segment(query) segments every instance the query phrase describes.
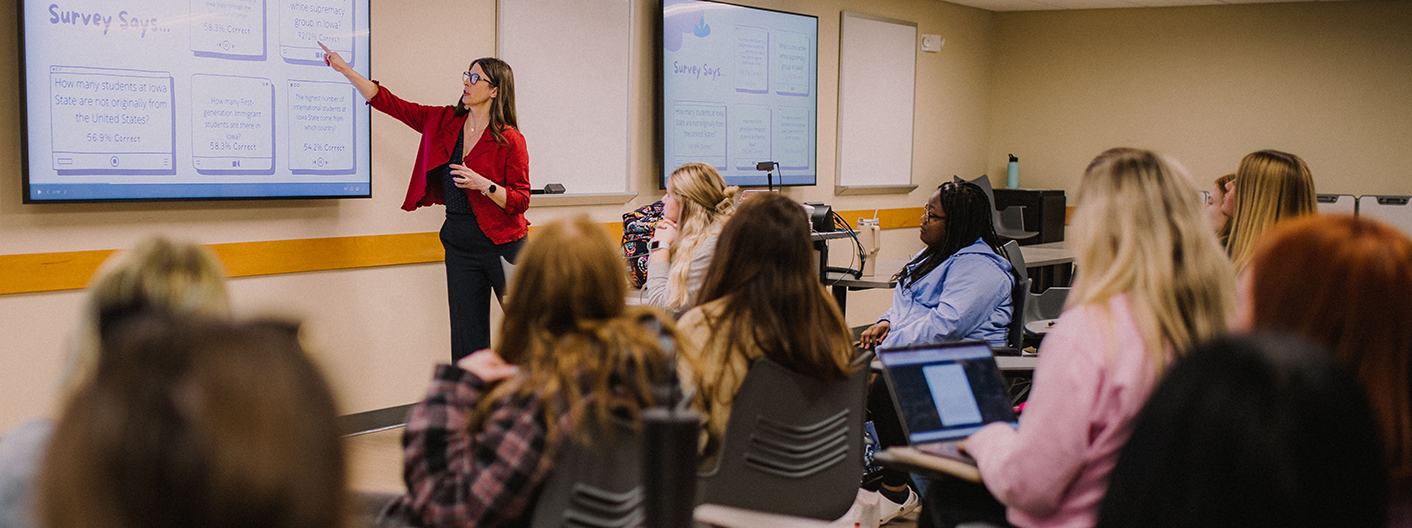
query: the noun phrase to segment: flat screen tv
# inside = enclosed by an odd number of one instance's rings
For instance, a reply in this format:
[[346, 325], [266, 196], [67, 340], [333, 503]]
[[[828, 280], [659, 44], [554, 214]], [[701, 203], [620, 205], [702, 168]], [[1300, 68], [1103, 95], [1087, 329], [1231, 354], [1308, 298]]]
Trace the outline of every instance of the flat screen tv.
[[767, 186], [767, 172], [758, 169], [762, 163], [771, 161], [773, 185], [816, 185], [818, 18], [814, 17], [705, 0], [664, 0], [662, 8], [661, 41], [658, 79], [660, 111], [658, 137], [663, 163], [660, 184], [665, 188], [667, 178], [676, 167], [689, 162], [705, 162], [715, 167], [730, 185]]
[[24, 100], [24, 202], [371, 197], [370, 110], [348, 80], [324, 64], [318, 41], [330, 47], [366, 76], [369, 70], [368, 0], [24, 0], [20, 6], [21, 84]]

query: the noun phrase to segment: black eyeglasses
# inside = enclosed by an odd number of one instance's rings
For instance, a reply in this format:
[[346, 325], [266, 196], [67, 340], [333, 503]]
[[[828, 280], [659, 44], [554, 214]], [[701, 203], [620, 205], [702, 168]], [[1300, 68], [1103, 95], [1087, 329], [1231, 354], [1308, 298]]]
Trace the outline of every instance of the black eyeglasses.
[[924, 204], [923, 211], [924, 211], [923, 220], [924, 223], [928, 223], [932, 221], [939, 221], [947, 219], [942, 215], [937, 215], [933, 213], [931, 209], [929, 204]]
[[477, 84], [481, 80], [483, 79], [492, 86], [496, 86], [496, 83], [491, 80], [487, 77], [482, 76], [481, 74], [468, 71], [463, 73], [463, 80], [473, 85]]

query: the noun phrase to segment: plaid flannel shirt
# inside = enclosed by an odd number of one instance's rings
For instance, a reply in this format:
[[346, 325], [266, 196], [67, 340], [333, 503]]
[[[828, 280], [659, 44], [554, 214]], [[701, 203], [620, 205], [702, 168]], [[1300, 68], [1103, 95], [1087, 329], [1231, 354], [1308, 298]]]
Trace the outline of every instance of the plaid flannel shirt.
[[[542, 406], [532, 398], [518, 397], [507, 398], [495, 404], [480, 431], [472, 434], [466, 431], [469, 415], [490, 387], [473, 374], [452, 365], [439, 365], [425, 399], [411, 410], [404, 434], [404, 479], [409, 492], [395, 502], [389, 513], [415, 526], [433, 527], [482, 528], [529, 525], [532, 503], [553, 466], [553, 454], [546, 454], [546, 430], [541, 420]], [[559, 431], [567, 431], [561, 422]]]

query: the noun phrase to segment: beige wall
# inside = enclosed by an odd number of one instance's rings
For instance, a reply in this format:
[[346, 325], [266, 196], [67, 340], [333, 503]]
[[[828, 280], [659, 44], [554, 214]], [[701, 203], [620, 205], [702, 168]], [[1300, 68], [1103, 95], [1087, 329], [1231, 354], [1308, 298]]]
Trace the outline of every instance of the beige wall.
[[[794, 199], [829, 202], [841, 210], [918, 206], [941, 179], [954, 175], [1003, 174], [1006, 152], [1022, 156], [1022, 186], [1074, 190], [1078, 175], [1092, 155], [1116, 145], [1147, 147], [1173, 154], [1203, 181], [1233, 170], [1241, 155], [1260, 148], [1284, 149], [1306, 157], [1322, 192], [1412, 195], [1412, 30], [1412, 5], [1399, 2], [1351, 2], [1008, 13], [992, 13], [933, 0], [755, 0], [751, 5], [816, 15], [820, 21], [818, 186], [785, 191]], [[13, 25], [0, 24], [0, 91], [0, 226], [0, 255], [125, 247], [152, 232], [209, 243], [436, 231], [441, 210], [399, 211], [417, 140], [415, 132], [379, 114], [373, 121], [373, 200], [47, 205], [21, 205], [17, 34]], [[449, 347], [442, 265], [428, 264], [232, 279], [233, 301], [239, 314], [282, 313], [307, 319], [346, 413], [414, 402], [424, 389], [431, 364], [444, 358]], [[947, 38], [943, 52], [918, 54], [914, 192], [909, 195], [833, 197], [839, 11], [849, 10], [919, 23], [919, 31]], [[472, 58], [494, 54], [494, 0], [373, 1], [373, 74], [401, 95], [421, 102], [445, 101], [459, 89], [459, 73]], [[83, 294], [72, 291], [0, 296], [0, 429], [48, 412]], [[623, 211], [659, 199], [653, 151], [651, 32], [657, 3], [639, 1], [634, 9], [636, 37], [630, 185], [639, 198], [623, 206], [531, 208], [533, 223], [583, 211], [602, 222], [616, 221]], [[887, 307], [887, 291], [852, 293], [849, 323], [866, 323]], [[882, 261], [900, 258], [920, 247], [913, 229], [885, 231]], [[0, 19], [14, 20], [15, 3], [0, 4]]]
[[[838, 210], [919, 206], [939, 178], [983, 170], [990, 91], [992, 13], [931, 0], [775, 0], [751, 2], [762, 7], [817, 15], [820, 21], [818, 187], [786, 190], [795, 199], [832, 203]], [[22, 205], [17, 35], [13, 24], [0, 24], [0, 74], [0, 128], [0, 255], [128, 247], [148, 232], [211, 243], [436, 231], [440, 227], [441, 209], [405, 213], [399, 209], [418, 140], [415, 132], [380, 114], [373, 117], [373, 199], [353, 200], [47, 205]], [[318, 347], [318, 354], [348, 413], [413, 402], [423, 393], [433, 363], [448, 356], [449, 343], [443, 270], [440, 263], [233, 279], [230, 284], [234, 306], [240, 315], [283, 314], [307, 319]], [[922, 33], [937, 33], [949, 39], [941, 54], [919, 54], [914, 164], [920, 189], [908, 195], [833, 197], [839, 11], [847, 10], [917, 22]], [[494, 55], [494, 0], [434, 0], [414, 2], [372, 0], [372, 75], [409, 100], [431, 103], [449, 101], [460, 88], [459, 72], [475, 57]], [[65, 350], [83, 298], [80, 291], [0, 296], [0, 424], [0, 433], [25, 419], [53, 412], [53, 389], [63, 369]], [[603, 223], [620, 220], [621, 212], [659, 199], [653, 152], [651, 27], [657, 14], [655, 2], [635, 3], [636, 38], [630, 181], [639, 198], [624, 206], [532, 208], [528, 215], [533, 223], [584, 211]], [[851, 297], [850, 322], [860, 325], [881, 313], [889, 302], [887, 292], [862, 292]], [[912, 229], [884, 232], [883, 260], [900, 258], [921, 247]], [[15, 3], [0, 4], [0, 19], [15, 20]]]
[[996, 13], [987, 169], [1003, 176], [1007, 152], [1020, 156], [1022, 187], [1075, 189], [1079, 175], [1092, 157], [1115, 145], [1150, 148], [1177, 157], [1203, 184], [1235, 170], [1242, 155], [1268, 147], [1298, 154], [1310, 164], [1319, 193], [1412, 195], [1412, 2], [1355, 1], [1130, 9]]

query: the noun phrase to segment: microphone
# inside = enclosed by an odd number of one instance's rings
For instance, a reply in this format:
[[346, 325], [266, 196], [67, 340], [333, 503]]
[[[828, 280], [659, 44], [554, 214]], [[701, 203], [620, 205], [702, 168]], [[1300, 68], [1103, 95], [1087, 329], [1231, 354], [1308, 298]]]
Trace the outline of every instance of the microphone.
[[773, 169], [779, 165], [777, 162], [771, 161], [764, 161], [756, 163], [756, 171], [767, 171], [767, 184], [768, 188], [771, 192], [773, 191], [772, 174]]

